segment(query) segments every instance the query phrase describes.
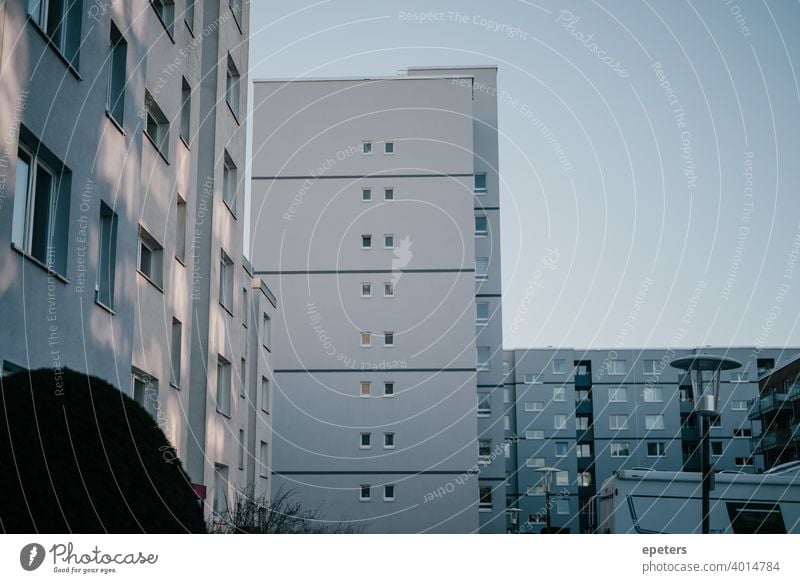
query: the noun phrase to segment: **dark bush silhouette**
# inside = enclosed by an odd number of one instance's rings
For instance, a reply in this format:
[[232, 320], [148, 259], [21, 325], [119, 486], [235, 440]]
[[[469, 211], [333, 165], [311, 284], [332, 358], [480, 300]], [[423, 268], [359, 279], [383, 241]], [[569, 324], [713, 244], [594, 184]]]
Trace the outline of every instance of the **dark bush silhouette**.
[[0, 531], [8, 533], [160, 533], [205, 532], [203, 516], [187, 476], [168, 441], [151, 416], [134, 401], [106, 382], [77, 372], [43, 369], [29, 373], [22, 372], [2, 378], [0, 390]]

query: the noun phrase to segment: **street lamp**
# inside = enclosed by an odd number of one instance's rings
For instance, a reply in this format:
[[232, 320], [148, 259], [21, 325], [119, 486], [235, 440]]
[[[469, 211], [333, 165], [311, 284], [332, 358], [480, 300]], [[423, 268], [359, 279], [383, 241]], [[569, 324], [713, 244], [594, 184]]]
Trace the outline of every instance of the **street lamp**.
[[741, 367], [741, 363], [733, 359], [707, 354], [696, 354], [675, 359], [670, 363], [672, 367], [687, 371], [690, 376], [693, 390], [694, 404], [694, 411], [700, 420], [701, 428], [702, 513], [701, 529], [703, 534], [708, 534], [710, 529], [710, 492], [713, 488], [713, 473], [710, 461], [710, 445], [709, 434], [710, 418], [718, 413], [718, 406], [721, 371], [733, 369]]
[[542, 474], [541, 482], [545, 493], [546, 526], [545, 531], [549, 534], [551, 531], [551, 518], [550, 497], [553, 479], [553, 475], [559, 471], [559, 468], [547, 467], [536, 468], [536, 471]]

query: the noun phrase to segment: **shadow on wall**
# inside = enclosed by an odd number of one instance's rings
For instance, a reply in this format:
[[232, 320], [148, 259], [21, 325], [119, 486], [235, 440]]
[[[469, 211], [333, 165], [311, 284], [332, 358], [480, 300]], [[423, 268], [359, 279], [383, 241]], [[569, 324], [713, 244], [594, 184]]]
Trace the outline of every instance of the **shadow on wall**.
[[55, 372], [51, 368], [30, 372], [25, 371], [0, 379], [0, 515], [0, 531], [7, 533], [199, 533], [206, 532], [201, 508], [174, 450], [151, 416], [133, 400], [102, 380], [72, 371]]

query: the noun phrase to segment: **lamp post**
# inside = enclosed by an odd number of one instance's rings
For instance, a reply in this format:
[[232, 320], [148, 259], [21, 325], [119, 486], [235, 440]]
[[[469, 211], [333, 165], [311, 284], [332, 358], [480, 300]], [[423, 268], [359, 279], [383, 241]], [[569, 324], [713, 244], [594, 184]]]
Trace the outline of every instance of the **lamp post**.
[[551, 531], [551, 517], [550, 496], [552, 487], [553, 477], [554, 474], [559, 471], [558, 468], [548, 467], [537, 468], [536, 471], [542, 474], [541, 482], [545, 493], [545, 500], [546, 522], [545, 532], [549, 534]]
[[710, 492], [713, 488], [713, 472], [710, 461], [710, 448], [709, 429], [711, 417], [717, 414], [718, 408], [720, 381], [721, 371], [733, 369], [741, 367], [741, 363], [733, 359], [709, 354], [696, 354], [676, 359], [669, 363], [672, 367], [687, 371], [690, 375], [692, 384], [694, 401], [694, 413], [699, 417], [701, 428], [701, 457], [702, 487], [701, 530], [703, 534], [708, 534], [710, 530]]

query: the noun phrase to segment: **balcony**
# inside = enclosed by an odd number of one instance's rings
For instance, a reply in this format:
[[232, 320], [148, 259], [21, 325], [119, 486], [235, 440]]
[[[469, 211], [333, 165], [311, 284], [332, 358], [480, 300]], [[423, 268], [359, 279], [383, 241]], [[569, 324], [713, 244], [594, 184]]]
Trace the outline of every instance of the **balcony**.
[[800, 441], [800, 421], [794, 421], [790, 426], [790, 436], [792, 441], [796, 443]]
[[576, 440], [579, 442], [586, 442], [594, 440], [593, 432], [593, 428], [591, 426], [587, 429], [580, 429], [576, 430]]
[[589, 415], [593, 413], [593, 408], [591, 399], [576, 399], [576, 414], [585, 415]]
[[769, 413], [776, 412], [788, 405], [787, 397], [789, 396], [785, 393], [771, 392], [763, 396], [748, 401], [749, 410], [747, 418], [751, 420], [763, 417]]
[[800, 381], [796, 381], [790, 388], [787, 395], [787, 401], [792, 402], [800, 400]]
[[695, 405], [693, 400], [689, 399], [690, 400], [679, 400], [679, 409], [680, 413], [690, 413], [694, 412]]
[[700, 434], [697, 427], [693, 425], [685, 425], [681, 427], [681, 437], [682, 441], [699, 441], [700, 437]]
[[778, 428], [758, 436], [751, 438], [751, 449], [754, 454], [761, 454], [775, 448], [784, 448], [789, 444], [792, 439], [792, 431], [786, 428]]
[[591, 373], [575, 373], [574, 378], [575, 388], [586, 388], [591, 386], [592, 382]]

